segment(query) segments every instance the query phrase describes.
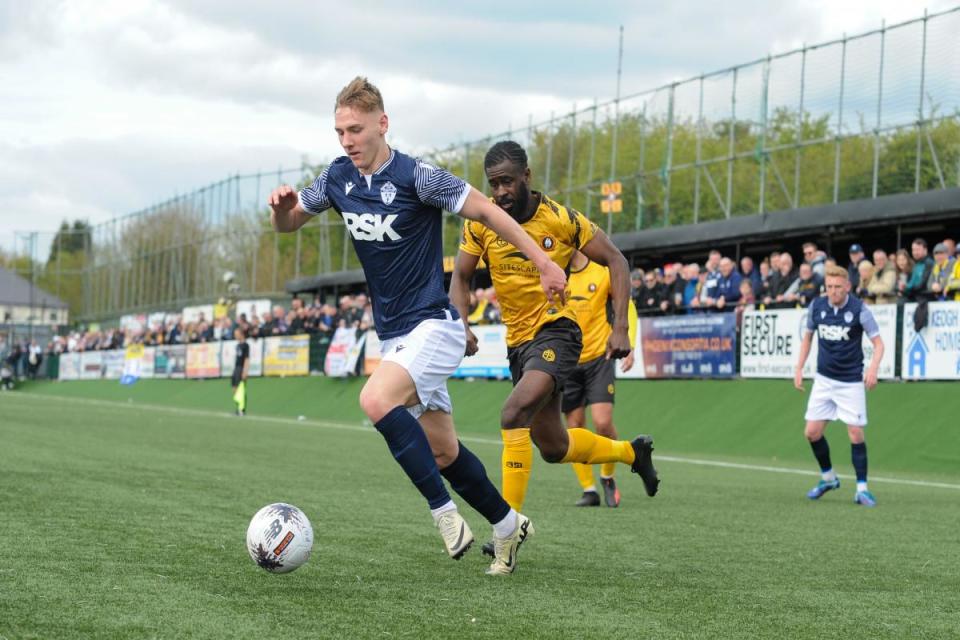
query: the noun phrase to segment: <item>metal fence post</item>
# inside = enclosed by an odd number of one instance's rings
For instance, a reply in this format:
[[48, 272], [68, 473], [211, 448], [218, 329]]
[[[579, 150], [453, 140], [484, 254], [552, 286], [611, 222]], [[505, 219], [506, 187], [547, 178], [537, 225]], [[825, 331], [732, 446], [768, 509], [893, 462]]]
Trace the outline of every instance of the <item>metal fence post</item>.
[[878, 181], [880, 149], [880, 130], [882, 122], [882, 112], [883, 80], [885, 56], [885, 36], [886, 32], [885, 21], [881, 22], [880, 43], [880, 53], [878, 79], [878, 88], [876, 118], [876, 122], [874, 132], [874, 148], [872, 172], [872, 184], [871, 197], [876, 198], [878, 194]]
[[591, 215], [593, 190], [594, 170], [596, 144], [597, 118], [597, 113], [598, 107], [597, 100], [595, 97], [592, 109], [593, 113], [592, 117], [590, 146], [588, 162], [587, 185], [586, 214], [589, 219]]
[[672, 84], [669, 91], [667, 123], [666, 150], [663, 171], [664, 196], [663, 215], [663, 226], [668, 226], [669, 222], [670, 208], [670, 194], [672, 183], [672, 159], [674, 128], [675, 91], [677, 84]]
[[736, 111], [736, 95], [738, 68], [734, 68], [733, 71], [731, 95], [731, 118], [729, 130], [729, 140], [727, 164], [728, 164], [727, 179], [726, 204], [726, 218], [730, 218], [732, 210], [733, 172], [734, 165], [735, 147]]
[[925, 123], [923, 106], [925, 86], [925, 71], [926, 55], [928, 12], [925, 8], [922, 26], [922, 44], [921, 67], [917, 130], [915, 173], [915, 192], [919, 192], [921, 179], [922, 147], [922, 139]]
[[576, 143], [576, 104], [574, 102], [571, 113], [571, 126], [568, 154], [567, 165], [566, 194], [564, 205], [569, 208], [571, 204], [573, 188], [574, 164], [574, 150]]
[[759, 197], [758, 210], [759, 213], [765, 213], [766, 161], [766, 142], [768, 130], [768, 110], [769, 88], [769, 79], [771, 64], [771, 59], [769, 55], [763, 67], [762, 78], [761, 105], [761, 130], [758, 148], [759, 155], [760, 171]]
[[794, 199], [793, 206], [797, 209], [800, 205], [800, 188], [801, 158], [803, 150], [802, 144], [804, 137], [804, 111], [805, 89], [805, 80], [807, 53], [807, 48], [805, 43], [802, 50], [801, 59], [800, 92], [797, 119], [794, 183]]
[[699, 223], [700, 194], [702, 147], [703, 105], [704, 81], [704, 76], [702, 74], [699, 80], [699, 88], [698, 111], [695, 133], [694, 196], [694, 205], [693, 220], [694, 224]]
[[847, 43], [847, 38], [844, 32], [842, 43], [840, 82], [838, 106], [838, 115], [837, 126], [835, 136], [835, 156], [834, 173], [833, 196], [833, 203], [836, 204], [839, 199], [839, 188], [841, 161], [841, 149], [842, 139], [844, 91], [845, 85], [845, 70]]

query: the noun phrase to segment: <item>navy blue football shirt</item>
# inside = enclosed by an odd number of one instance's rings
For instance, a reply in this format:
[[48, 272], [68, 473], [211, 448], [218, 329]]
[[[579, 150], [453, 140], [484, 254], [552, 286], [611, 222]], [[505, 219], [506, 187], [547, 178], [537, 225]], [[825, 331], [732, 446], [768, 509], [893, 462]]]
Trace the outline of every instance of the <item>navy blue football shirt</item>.
[[312, 184], [299, 193], [300, 206], [308, 213], [316, 215], [331, 207], [341, 215], [362, 265], [369, 288], [377, 334], [382, 340], [407, 334], [424, 319], [445, 317], [448, 309], [455, 318], [459, 318], [449, 301], [444, 284], [442, 242], [442, 209], [459, 213], [471, 188], [467, 183], [446, 171], [392, 149], [389, 158], [371, 175], [363, 176], [346, 155], [335, 159]]
[[865, 332], [871, 339], [879, 334], [879, 328], [875, 318], [867, 305], [853, 295], [849, 295], [840, 307], [834, 307], [826, 296], [817, 297], [810, 305], [806, 322], [806, 330], [816, 334], [818, 338], [817, 373], [834, 380], [842, 382], [863, 382], [863, 356], [862, 337]]

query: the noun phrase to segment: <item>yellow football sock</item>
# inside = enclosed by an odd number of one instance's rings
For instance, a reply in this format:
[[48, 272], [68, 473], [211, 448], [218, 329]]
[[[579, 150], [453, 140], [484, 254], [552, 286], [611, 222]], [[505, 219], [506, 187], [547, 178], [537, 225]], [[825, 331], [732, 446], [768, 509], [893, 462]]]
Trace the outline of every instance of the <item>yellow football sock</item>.
[[612, 463], [608, 462], [601, 465], [601, 478], [609, 478], [613, 477], [616, 467], [616, 463]]
[[530, 428], [517, 428], [501, 431], [504, 447], [502, 454], [502, 494], [507, 503], [516, 511], [521, 511], [524, 501], [533, 461], [533, 448], [530, 436]]
[[245, 381], [241, 381], [237, 387], [236, 391], [233, 398], [238, 407], [238, 411], [245, 411], [246, 401], [246, 396]]
[[561, 462], [577, 462], [591, 464], [617, 462], [632, 464], [635, 458], [635, 454], [630, 443], [626, 441], [618, 441], [599, 436], [584, 428], [573, 428], [567, 430], [569, 438], [569, 447], [567, 453]]
[[591, 488], [595, 489], [595, 485], [592, 465], [577, 463], [572, 463], [573, 469], [583, 490], [586, 491]]

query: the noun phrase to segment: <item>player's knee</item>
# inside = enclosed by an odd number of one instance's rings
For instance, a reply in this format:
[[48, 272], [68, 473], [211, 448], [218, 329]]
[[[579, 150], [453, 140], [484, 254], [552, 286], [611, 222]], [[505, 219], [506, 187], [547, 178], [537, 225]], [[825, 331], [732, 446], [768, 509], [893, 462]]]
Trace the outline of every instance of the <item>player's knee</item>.
[[456, 458], [456, 454], [445, 450], [434, 450], [433, 455], [438, 468], [442, 470], [452, 464]]
[[387, 406], [391, 403], [379, 395], [369, 390], [365, 387], [361, 392], [359, 398], [360, 408], [369, 419], [375, 423], [379, 421], [395, 407], [393, 406]]
[[804, 434], [806, 439], [810, 442], [814, 442], [818, 440], [822, 437], [823, 432], [823, 428], [818, 425], [812, 425], [808, 424], [805, 428]]
[[597, 434], [610, 438], [616, 438], [616, 430], [612, 421], [603, 420], [599, 421], [595, 421], [594, 423]]
[[511, 429], [529, 426], [530, 414], [529, 410], [518, 403], [511, 402], [507, 402], [504, 406], [501, 412], [501, 429]]
[[544, 443], [538, 446], [541, 457], [545, 462], [553, 464], [561, 462], [565, 457], [567, 452], [566, 448], [557, 443]]

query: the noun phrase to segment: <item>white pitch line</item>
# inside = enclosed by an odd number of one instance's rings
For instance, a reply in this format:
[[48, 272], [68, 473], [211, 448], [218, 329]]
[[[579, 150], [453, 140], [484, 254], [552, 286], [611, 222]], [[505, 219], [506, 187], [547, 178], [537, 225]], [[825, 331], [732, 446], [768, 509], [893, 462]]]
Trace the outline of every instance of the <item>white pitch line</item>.
[[[76, 398], [61, 396], [51, 396], [26, 392], [5, 394], [5, 401], [14, 398], [22, 398], [34, 400], [53, 400], [114, 408], [124, 408], [132, 410], [146, 410], [169, 413], [176, 415], [190, 415], [208, 418], [237, 419], [233, 414], [207, 410], [85, 398]], [[752, 471], [811, 476], [818, 476], [818, 472], [791, 468], [739, 463], [664, 455], [657, 454], [656, 461]], [[366, 426], [309, 419], [305, 420], [270, 416], [245, 416], [243, 420], [280, 424], [317, 426], [326, 428], [365, 433], [376, 433], [372, 426]], [[960, 484], [870, 476], [870, 482], [875, 482], [929, 488], [960, 490]], [[497, 446], [503, 445], [501, 440], [471, 436], [460, 436], [460, 440], [465, 442]], [[837, 474], [842, 479], [851, 479], [855, 476]]]

